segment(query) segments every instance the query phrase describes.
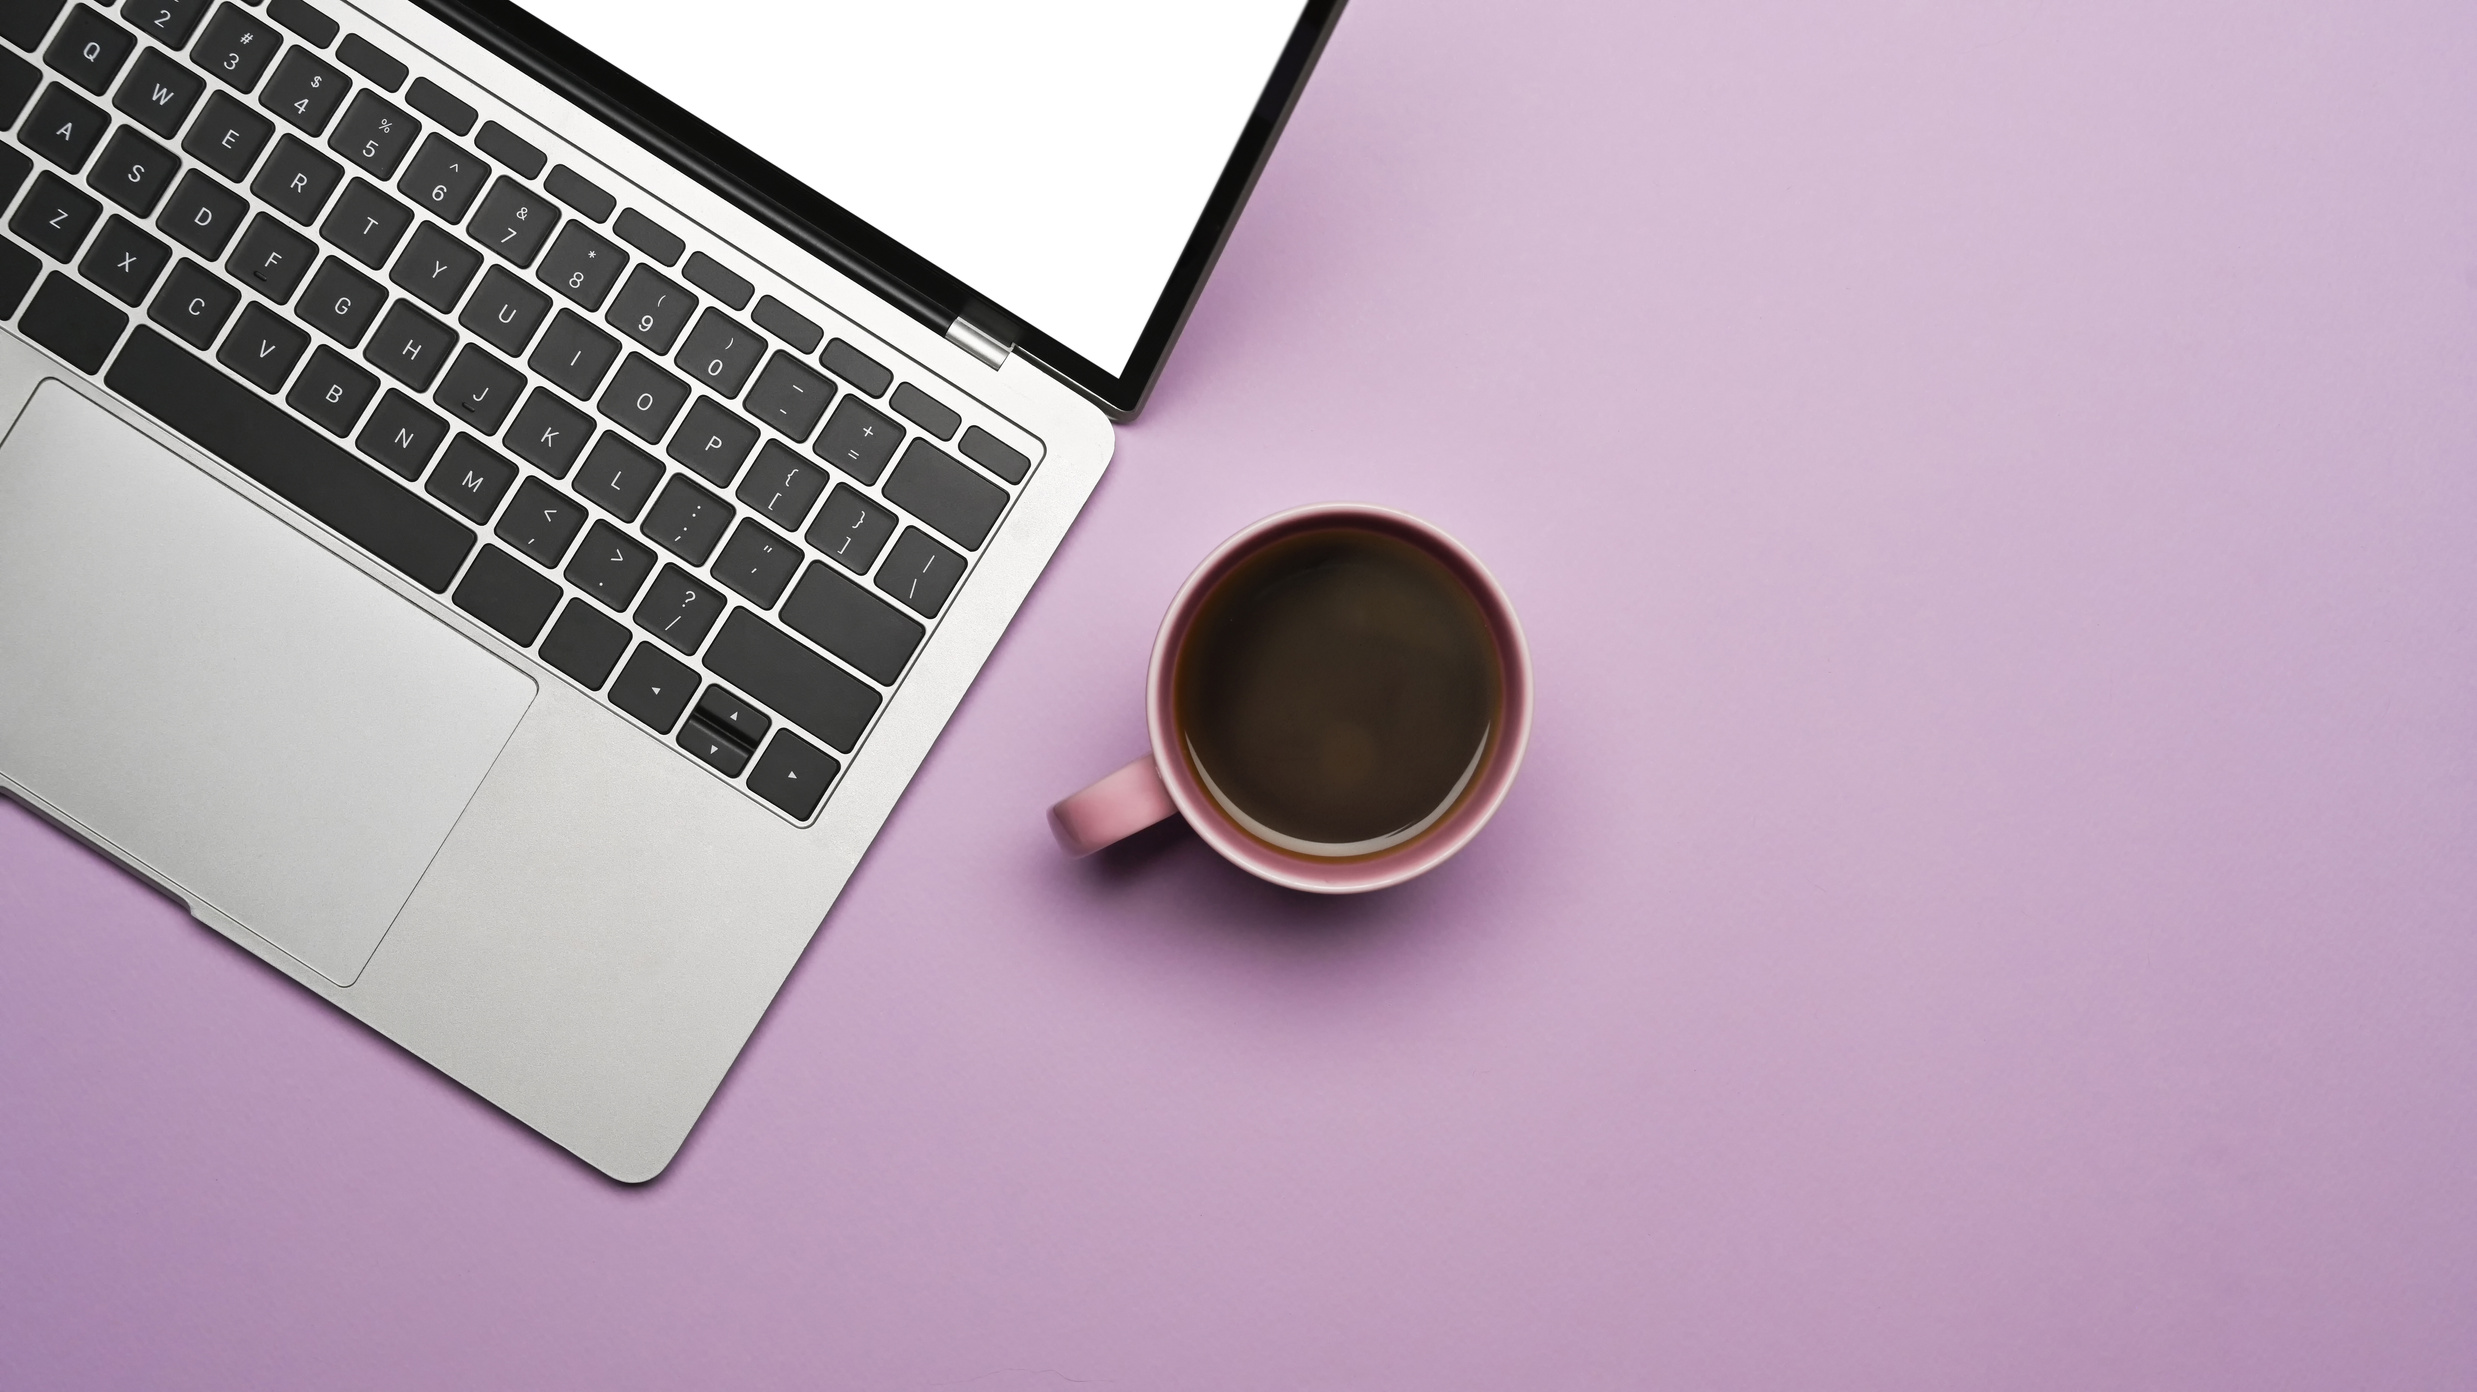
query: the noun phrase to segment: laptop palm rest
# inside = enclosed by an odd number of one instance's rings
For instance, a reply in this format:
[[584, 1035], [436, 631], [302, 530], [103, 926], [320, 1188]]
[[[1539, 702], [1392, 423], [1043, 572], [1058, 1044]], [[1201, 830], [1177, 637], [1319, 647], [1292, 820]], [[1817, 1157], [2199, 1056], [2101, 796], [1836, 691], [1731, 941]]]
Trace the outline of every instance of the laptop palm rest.
[[73, 390], [45, 380], [0, 447], [0, 775], [91, 836], [193, 899], [238, 922], [339, 986], [356, 979], [530, 704], [533, 680]]

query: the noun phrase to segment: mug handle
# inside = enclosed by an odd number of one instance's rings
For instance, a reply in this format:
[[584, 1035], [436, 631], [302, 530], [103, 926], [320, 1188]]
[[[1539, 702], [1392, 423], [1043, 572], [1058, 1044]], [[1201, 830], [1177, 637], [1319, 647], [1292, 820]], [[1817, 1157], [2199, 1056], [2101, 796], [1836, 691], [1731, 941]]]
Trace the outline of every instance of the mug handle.
[[1064, 851], [1074, 857], [1084, 857], [1173, 815], [1177, 810], [1153, 757], [1149, 753], [1049, 808], [1049, 826]]

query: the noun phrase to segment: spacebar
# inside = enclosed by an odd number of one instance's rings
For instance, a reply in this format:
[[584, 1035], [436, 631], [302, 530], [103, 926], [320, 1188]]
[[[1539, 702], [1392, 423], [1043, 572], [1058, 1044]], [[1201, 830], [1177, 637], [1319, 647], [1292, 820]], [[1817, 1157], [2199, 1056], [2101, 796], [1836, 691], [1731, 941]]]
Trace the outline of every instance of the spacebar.
[[134, 331], [104, 380], [113, 390], [433, 592], [444, 592], [475, 543], [471, 530], [210, 365], [142, 325]]

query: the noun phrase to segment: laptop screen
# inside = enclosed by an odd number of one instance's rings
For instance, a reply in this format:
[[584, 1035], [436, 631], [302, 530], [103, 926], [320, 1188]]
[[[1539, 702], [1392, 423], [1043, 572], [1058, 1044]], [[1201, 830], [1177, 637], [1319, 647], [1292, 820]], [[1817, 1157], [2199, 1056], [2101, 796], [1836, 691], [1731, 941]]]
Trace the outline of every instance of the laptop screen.
[[525, 9], [609, 63], [904, 245], [1112, 376], [1123, 375], [1305, 7], [1304, 0], [726, 0], [523, 0]]

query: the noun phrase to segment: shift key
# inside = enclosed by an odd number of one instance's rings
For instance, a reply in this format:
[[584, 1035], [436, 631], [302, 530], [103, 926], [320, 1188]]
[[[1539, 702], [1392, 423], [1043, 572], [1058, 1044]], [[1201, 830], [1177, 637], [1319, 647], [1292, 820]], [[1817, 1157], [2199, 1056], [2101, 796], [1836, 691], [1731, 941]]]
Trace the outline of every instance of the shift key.
[[746, 609], [734, 609], [705, 655], [705, 666], [719, 678], [840, 751], [850, 751], [883, 699], [867, 684]]

